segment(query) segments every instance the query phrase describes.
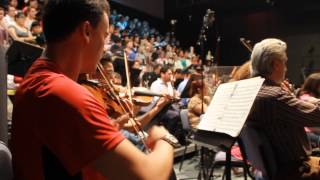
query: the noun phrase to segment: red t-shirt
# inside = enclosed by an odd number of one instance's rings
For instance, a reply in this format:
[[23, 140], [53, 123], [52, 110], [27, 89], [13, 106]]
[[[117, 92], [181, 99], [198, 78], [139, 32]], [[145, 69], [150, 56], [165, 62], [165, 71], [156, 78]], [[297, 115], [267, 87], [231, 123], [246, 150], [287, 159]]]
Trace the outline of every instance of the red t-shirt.
[[82, 171], [83, 178], [91, 175], [89, 179], [99, 179], [100, 175], [93, 177], [92, 174], [97, 174], [90, 169], [85, 168], [88, 164], [94, 161], [106, 151], [114, 149], [124, 138], [118, 130], [113, 126], [104, 109], [89, 91], [64, 75], [61, 72], [55, 63], [42, 59], [38, 59], [32, 66], [16, 93], [13, 114], [12, 145], [13, 162], [15, 179], [32, 180], [40, 180], [44, 179], [43, 169], [42, 150], [44, 145], [58, 158], [68, 172], [73, 175]]

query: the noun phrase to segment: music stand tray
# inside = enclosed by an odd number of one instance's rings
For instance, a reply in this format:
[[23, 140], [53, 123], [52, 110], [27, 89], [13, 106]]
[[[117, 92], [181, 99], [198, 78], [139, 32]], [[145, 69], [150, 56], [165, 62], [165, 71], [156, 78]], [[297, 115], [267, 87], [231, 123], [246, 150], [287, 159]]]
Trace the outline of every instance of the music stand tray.
[[8, 65], [8, 74], [10, 74], [22, 77], [24, 76], [34, 61], [39, 57], [40, 57], [43, 51], [43, 48], [27, 43], [20, 41], [13, 41], [12, 45], [9, 48], [6, 53], [6, 58]]

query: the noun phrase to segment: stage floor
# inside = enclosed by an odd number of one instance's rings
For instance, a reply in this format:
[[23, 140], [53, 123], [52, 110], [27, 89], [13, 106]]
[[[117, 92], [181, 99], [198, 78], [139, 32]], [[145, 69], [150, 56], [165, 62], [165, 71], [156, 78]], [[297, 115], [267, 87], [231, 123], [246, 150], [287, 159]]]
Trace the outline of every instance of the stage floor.
[[[189, 179], [197, 179], [199, 171], [200, 167], [199, 169], [200, 156], [196, 153], [189, 153], [183, 163], [183, 165], [181, 171], [179, 171], [180, 161], [181, 163], [181, 158], [180, 156], [175, 158], [175, 160], [174, 169], [178, 180]], [[223, 170], [224, 172], [224, 167], [219, 167], [221, 168], [216, 168], [214, 171], [214, 179], [221, 180], [222, 180]], [[238, 168], [239, 174], [235, 175], [232, 171], [232, 180], [243, 180], [244, 178], [242, 171], [243, 172], [242, 168]], [[250, 179], [249, 177], [246, 179]]]

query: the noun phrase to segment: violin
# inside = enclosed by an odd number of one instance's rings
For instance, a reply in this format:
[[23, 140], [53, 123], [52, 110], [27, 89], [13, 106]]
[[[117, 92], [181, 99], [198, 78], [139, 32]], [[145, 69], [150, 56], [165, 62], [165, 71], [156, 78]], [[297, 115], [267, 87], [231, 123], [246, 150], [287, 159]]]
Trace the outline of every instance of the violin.
[[171, 100], [171, 102], [181, 101], [180, 100], [180, 98], [163, 94], [154, 92], [144, 87], [133, 87], [132, 90], [132, 96], [134, 103], [134, 104], [144, 106], [149, 105], [152, 101], [154, 96], [155, 97], [165, 97]]
[[[154, 96], [162, 97], [165, 95], [158, 93], [156, 93], [151, 91], [146, 88], [142, 87], [133, 87], [131, 93], [133, 101], [133, 105], [140, 106], [145, 106], [149, 105], [152, 101]], [[121, 99], [128, 99], [128, 94], [129, 92], [124, 88], [117, 85], [113, 85], [114, 87], [115, 92], [118, 94]], [[103, 87], [103, 91], [108, 92], [108, 88], [105, 88], [105, 83], [99, 83], [99, 87], [100, 85], [102, 89]]]
[[132, 104], [126, 100], [124, 99], [119, 99], [124, 102], [121, 103], [123, 104], [127, 104], [123, 107], [125, 107], [125, 109], [123, 109], [111, 94], [109, 88], [106, 87], [104, 83], [100, 83], [99, 81], [95, 80], [85, 79], [81, 79], [79, 82], [82, 86], [86, 88], [103, 106], [106, 110], [109, 116], [116, 119], [117, 118], [124, 114], [128, 111], [128, 108], [132, 108]]
[[117, 94], [115, 89], [107, 77], [104, 72], [102, 64], [98, 64], [98, 69], [101, 74], [102, 78], [103, 76], [103, 81], [91, 80], [88, 79], [88, 76], [83, 75], [79, 77], [79, 83], [84, 87], [88, 89], [105, 108], [108, 113], [109, 116], [116, 119], [115, 122], [121, 123], [117, 121], [120, 116], [128, 114], [130, 118], [129, 121], [131, 123], [133, 130], [139, 135], [144, 137], [141, 140], [145, 146], [146, 147], [147, 147], [144, 139], [146, 139], [145, 134], [140, 126], [140, 123], [135, 121], [133, 117], [134, 117], [134, 107], [132, 103], [127, 99], [123, 98], [120, 98], [119, 94]]

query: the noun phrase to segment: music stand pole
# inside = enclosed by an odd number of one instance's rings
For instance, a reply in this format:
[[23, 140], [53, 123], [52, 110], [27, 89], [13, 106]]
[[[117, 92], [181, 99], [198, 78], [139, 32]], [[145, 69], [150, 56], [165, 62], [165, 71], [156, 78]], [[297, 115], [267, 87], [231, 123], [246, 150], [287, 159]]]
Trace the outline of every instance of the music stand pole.
[[7, 109], [7, 64], [5, 58], [5, 49], [2, 44], [1, 46], [0, 44], [0, 81], [2, 85], [0, 88], [0, 112], [1, 116], [0, 117], [0, 141], [2, 141], [7, 144], [8, 142], [8, 128]]
[[200, 30], [200, 33], [199, 38], [197, 43], [200, 47], [200, 56], [202, 61], [201, 62], [201, 78], [202, 88], [202, 92], [201, 99], [202, 97], [201, 114], [205, 113], [204, 112], [204, 106], [203, 108], [204, 99], [203, 101], [204, 95], [204, 76], [203, 72], [204, 68], [205, 55], [204, 48], [204, 43], [206, 40], [206, 31], [208, 28], [210, 24], [209, 21], [209, 13], [211, 13], [211, 11], [212, 10], [208, 9], [206, 14], [203, 18], [203, 22], [202, 26]]
[[[201, 63], [201, 80], [202, 86], [201, 101], [202, 99], [201, 104], [202, 102], [201, 107], [201, 114], [204, 114], [204, 103], [203, 105], [204, 101], [204, 72], [203, 74], [204, 69], [204, 58], [203, 60]], [[200, 41], [200, 45], [201, 55], [203, 58], [205, 57], [204, 49], [204, 45], [205, 37], [202, 37]], [[204, 36], [203, 34], [202, 36]]]
[[[198, 43], [200, 46], [201, 55], [202, 61], [201, 66], [202, 74], [201, 72], [202, 90], [202, 96], [201, 94], [202, 101], [202, 105], [201, 110], [202, 114], [204, 113], [204, 109], [203, 105], [204, 101], [204, 72], [203, 74], [205, 63], [204, 64], [205, 59], [204, 44], [204, 43], [206, 40], [206, 32], [213, 23], [215, 20], [214, 14], [215, 12], [210, 9], [207, 9], [206, 14], [203, 19], [203, 23], [202, 27], [200, 31], [200, 35], [199, 38]], [[208, 63], [207, 61], [206, 63]]]

